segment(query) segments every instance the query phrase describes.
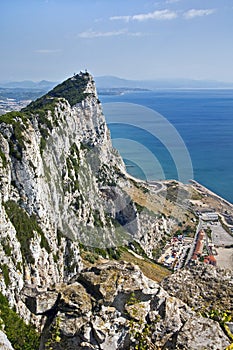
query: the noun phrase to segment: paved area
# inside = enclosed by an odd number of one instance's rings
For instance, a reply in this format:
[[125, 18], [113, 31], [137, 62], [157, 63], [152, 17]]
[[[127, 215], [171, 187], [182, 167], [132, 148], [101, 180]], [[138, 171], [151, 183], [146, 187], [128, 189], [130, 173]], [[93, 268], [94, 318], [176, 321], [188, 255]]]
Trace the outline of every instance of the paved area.
[[233, 248], [226, 248], [226, 246], [228, 246], [233, 245], [233, 237], [227, 232], [224, 229], [220, 223], [216, 223], [218, 224], [210, 224], [206, 225], [212, 230], [212, 241], [215, 247], [214, 249], [217, 253], [216, 258], [217, 262], [217, 266], [227, 269], [233, 269]]
[[205, 226], [209, 227], [212, 231], [212, 240], [213, 244], [217, 247], [222, 247], [226, 246], [233, 245], [233, 237], [227, 232], [224, 229], [220, 223], [213, 224], [209, 224], [209, 223]]
[[216, 249], [218, 255], [216, 256], [215, 256], [217, 260], [217, 266], [222, 268], [229, 269], [233, 270], [233, 248], [228, 248], [220, 247]]
[[150, 181], [145, 182], [149, 185], [150, 185], [150, 187], [152, 191], [152, 192], [157, 193], [163, 190], [166, 190], [167, 189], [165, 185], [162, 183], [158, 183], [160, 182], [150, 180]]

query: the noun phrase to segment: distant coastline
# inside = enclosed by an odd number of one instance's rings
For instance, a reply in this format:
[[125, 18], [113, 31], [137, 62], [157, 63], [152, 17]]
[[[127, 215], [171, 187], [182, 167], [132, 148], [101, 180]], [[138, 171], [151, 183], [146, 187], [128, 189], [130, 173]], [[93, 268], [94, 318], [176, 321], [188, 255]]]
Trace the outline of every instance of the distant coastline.
[[103, 88], [97, 89], [97, 92], [99, 96], [117, 95], [121, 95], [126, 93], [141, 92], [146, 92], [151, 91], [150, 89], [136, 88], [128, 88], [122, 87], [124, 88]]

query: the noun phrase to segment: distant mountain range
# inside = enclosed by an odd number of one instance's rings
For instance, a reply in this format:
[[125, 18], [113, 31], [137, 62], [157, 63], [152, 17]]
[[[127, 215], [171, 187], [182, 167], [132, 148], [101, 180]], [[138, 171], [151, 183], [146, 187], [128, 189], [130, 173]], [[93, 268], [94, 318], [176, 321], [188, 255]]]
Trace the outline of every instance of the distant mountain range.
[[0, 86], [1, 88], [12, 89], [31, 89], [44, 90], [48, 90], [52, 89], [56, 84], [57, 86], [57, 82], [54, 82], [43, 80], [39, 82], [29, 81], [31, 80], [24, 80], [26, 81], [10, 82], [0, 82]]
[[98, 89], [111, 88], [132, 88], [149, 89], [151, 90], [163, 88], [233, 88], [233, 82], [229, 83], [216, 81], [198, 80], [190, 79], [167, 79], [145, 80], [129, 80], [120, 78], [113, 76], [101, 76], [95, 78], [96, 84]]
[[[179, 79], [167, 79], [145, 80], [129, 80], [113, 76], [100, 76], [95, 78], [97, 89], [118, 89], [122, 88], [126, 89], [147, 89], [151, 90], [165, 88], [229, 88], [233, 88], [233, 81], [232, 83], [210, 80]], [[37, 89], [47, 91], [53, 88], [59, 82], [53, 82], [45, 80], [39, 82], [35, 82], [28, 80], [23, 81], [15, 82], [0, 82], [0, 87], [10, 89]]]

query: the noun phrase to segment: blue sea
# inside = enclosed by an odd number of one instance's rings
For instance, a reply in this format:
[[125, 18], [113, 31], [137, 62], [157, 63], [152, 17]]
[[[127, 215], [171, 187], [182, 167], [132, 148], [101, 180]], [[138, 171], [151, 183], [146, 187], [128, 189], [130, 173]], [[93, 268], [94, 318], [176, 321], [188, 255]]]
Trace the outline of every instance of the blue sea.
[[208, 90], [202, 89], [198, 90], [186, 89], [172, 90], [162, 90], [126, 93], [122, 95], [100, 96], [106, 119], [110, 129], [114, 145], [120, 152], [127, 166], [128, 172], [137, 177], [147, 179], [178, 179], [186, 183], [191, 177], [233, 204], [233, 90], [212, 89]]

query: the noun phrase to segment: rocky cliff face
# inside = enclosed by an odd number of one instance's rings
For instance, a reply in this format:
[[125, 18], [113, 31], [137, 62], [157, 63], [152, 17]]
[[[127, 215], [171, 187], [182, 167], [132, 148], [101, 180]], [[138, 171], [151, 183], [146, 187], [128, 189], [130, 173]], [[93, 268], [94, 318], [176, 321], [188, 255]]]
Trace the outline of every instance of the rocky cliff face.
[[[30, 317], [19, 296], [25, 283], [43, 287], [68, 280], [82, 269], [79, 249], [79, 243], [89, 246], [104, 248], [119, 245], [142, 236], [139, 214], [135, 205], [131, 199], [121, 188], [120, 184], [127, 184], [123, 162], [116, 151], [112, 147], [110, 138], [92, 77], [87, 73], [82, 73], [64, 82], [20, 112], [11, 112], [1, 117], [0, 132], [1, 149], [0, 154], [0, 200], [1, 262], [0, 269], [2, 276], [0, 289], [25, 317]], [[156, 220], [152, 217], [151, 222]]]
[[[151, 258], [155, 249], [163, 244], [176, 222], [176, 218], [166, 216], [159, 210], [148, 210], [134, 198], [136, 192], [144, 193], [149, 191], [144, 184], [138, 184], [126, 174], [122, 160], [119, 155], [112, 147], [109, 133], [96, 92], [93, 79], [88, 73], [81, 73], [64, 82], [20, 112], [12, 112], [0, 117], [0, 275], [0, 290], [25, 321], [33, 323], [39, 331], [43, 330], [40, 349], [121, 349], [134, 348], [147, 340], [158, 348], [203, 349], [202, 345], [195, 348], [193, 344], [197, 344], [198, 333], [202, 332], [210, 349], [222, 349], [227, 343], [227, 339], [215, 321], [205, 326], [204, 319], [198, 318], [190, 308], [174, 297], [170, 297], [158, 284], [148, 279], [135, 267], [122, 263], [107, 263], [84, 271], [79, 247], [96, 247], [102, 251], [110, 247], [126, 245], [137, 240]], [[188, 347], [184, 347], [189, 330], [193, 329]], [[210, 340], [209, 333], [215, 334]]]
[[13, 304], [17, 304], [16, 299], [25, 283], [45, 286], [63, 281], [70, 278], [80, 270], [82, 266], [80, 259], [78, 242], [89, 244], [97, 244], [101, 237], [96, 236], [96, 241], [90, 241], [93, 236], [93, 231], [99, 232], [98, 227], [106, 233], [105, 226], [109, 229], [107, 238], [111, 242], [111, 230], [114, 231], [114, 226], [110, 221], [106, 224], [107, 219], [104, 208], [104, 200], [101, 189], [108, 182], [114, 182], [116, 177], [110, 166], [119, 169], [122, 165], [121, 159], [113, 154], [109, 134], [96, 93], [91, 76], [87, 74], [82, 74], [67, 80], [71, 85], [69, 93], [76, 91], [76, 95], [72, 101], [73, 106], [65, 99], [59, 96], [63, 93], [56, 90], [33, 103], [21, 113], [14, 112], [1, 117], [0, 135], [1, 141], [0, 173], [1, 181], [0, 213], [1, 231], [1, 269], [2, 273], [1, 290], [6, 294]]

